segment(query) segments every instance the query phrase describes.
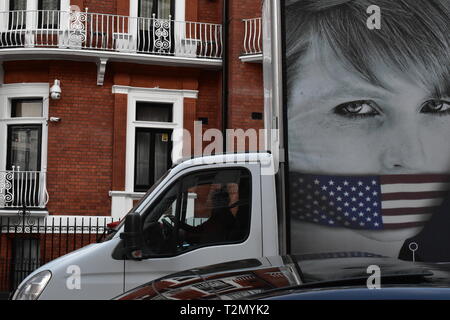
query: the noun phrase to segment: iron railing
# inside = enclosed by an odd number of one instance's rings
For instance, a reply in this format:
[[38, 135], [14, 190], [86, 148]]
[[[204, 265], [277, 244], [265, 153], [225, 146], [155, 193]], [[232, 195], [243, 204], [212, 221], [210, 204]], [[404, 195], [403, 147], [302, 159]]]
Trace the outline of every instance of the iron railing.
[[245, 55], [249, 55], [262, 54], [262, 18], [253, 18], [251, 19], [243, 19], [244, 25], [244, 33], [243, 54]]
[[15, 167], [13, 166], [11, 171], [0, 171], [0, 209], [17, 208], [27, 207], [28, 208], [45, 208], [49, 198], [46, 187], [46, 172], [42, 171], [20, 171], [20, 167]]
[[167, 19], [152, 18], [136, 17], [76, 11], [38, 10], [18, 10], [16, 11], [0, 12], [0, 48], [29, 47], [63, 48], [75, 50], [93, 50], [162, 55], [212, 59], [222, 59], [222, 26], [218, 24], [182, 21]]
[[101, 241], [111, 230], [107, 225], [113, 221], [113, 217], [66, 216], [48, 216], [44, 218], [32, 217], [28, 208], [24, 208], [16, 215], [5, 217], [0, 217], [0, 297], [7, 298], [15, 290], [25, 277], [33, 271], [46, 263], [72, 251], [76, 250], [89, 244]]

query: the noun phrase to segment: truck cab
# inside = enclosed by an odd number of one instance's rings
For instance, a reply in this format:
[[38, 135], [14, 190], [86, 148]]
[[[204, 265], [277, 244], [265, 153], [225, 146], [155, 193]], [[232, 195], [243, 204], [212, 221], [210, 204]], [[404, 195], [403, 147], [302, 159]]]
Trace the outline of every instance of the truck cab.
[[275, 181], [274, 176], [267, 168], [273, 167], [273, 159], [270, 153], [248, 153], [210, 156], [190, 159], [173, 167], [149, 190], [145, 196], [128, 214], [110, 235], [101, 243], [93, 244], [61, 257], [37, 269], [22, 282], [12, 299], [109, 299], [153, 279], [188, 268], [252, 257], [278, 255], [279, 249]]

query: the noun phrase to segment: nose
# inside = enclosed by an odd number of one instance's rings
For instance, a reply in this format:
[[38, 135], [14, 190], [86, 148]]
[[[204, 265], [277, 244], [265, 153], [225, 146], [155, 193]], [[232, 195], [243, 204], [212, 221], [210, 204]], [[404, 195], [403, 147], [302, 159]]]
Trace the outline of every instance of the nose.
[[419, 173], [425, 171], [426, 158], [426, 154], [424, 150], [424, 146], [419, 133], [419, 128], [410, 123], [408, 125], [398, 126], [392, 130], [386, 130], [386, 135], [384, 136], [383, 149], [381, 156], [381, 163], [383, 171], [387, 173], [396, 173], [400, 174], [405, 173]]

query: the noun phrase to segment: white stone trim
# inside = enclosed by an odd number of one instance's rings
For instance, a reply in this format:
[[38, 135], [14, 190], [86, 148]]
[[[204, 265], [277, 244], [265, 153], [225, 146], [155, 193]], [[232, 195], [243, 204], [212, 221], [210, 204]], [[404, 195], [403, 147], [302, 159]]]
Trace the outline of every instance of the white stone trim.
[[153, 88], [139, 87], [135, 87], [119, 85], [112, 85], [112, 94], [128, 94], [132, 90], [133, 94], [146, 95], [154, 95], [161, 94], [167, 96], [173, 96], [179, 97], [180, 95], [184, 98], [191, 98], [198, 99], [198, 90], [194, 90], [182, 89], [181, 90], [175, 89], [166, 89], [157, 87]]
[[[47, 123], [49, 108], [49, 83], [20, 83], [18, 84], [3, 84], [0, 88], [0, 166], [0, 170], [5, 170], [7, 161], [6, 157], [7, 139], [7, 125], [12, 124], [42, 124], [41, 166], [41, 170], [46, 171], [47, 167], [48, 137], [48, 128]], [[10, 100], [14, 98], [43, 98], [43, 116], [34, 118], [10, 118], [11, 111]]]
[[[130, 16], [128, 29], [130, 34], [130, 39], [137, 39], [137, 34], [138, 30], [137, 21], [138, 14], [139, 0], [130, 0], [129, 12], [129, 16]], [[175, 17], [172, 17], [172, 20], [179, 21], [185, 21], [185, 0], [175, 0]], [[176, 33], [180, 32], [184, 32], [184, 28], [185, 28], [184, 24], [181, 24], [183, 29], [181, 30], [175, 29]], [[177, 36], [174, 37], [177, 39]]]
[[109, 191], [109, 195], [112, 197], [130, 197], [136, 200], [140, 199], [146, 194], [143, 192], [135, 192], [117, 191]]
[[[36, 29], [37, 23], [37, 15], [35, 11], [38, 10], [38, 0], [27, 0], [26, 10], [29, 11], [26, 15], [26, 28], [29, 30]], [[9, 12], [9, 0], [0, 0], [0, 12]], [[60, 0], [60, 11], [68, 11], [70, 6], [70, 0]], [[8, 18], [3, 20], [5, 21], [0, 21], [0, 30], [8, 30]]]
[[239, 56], [239, 58], [242, 62], [255, 63], [262, 63], [263, 59], [263, 57], [262, 52], [261, 54], [245, 55], [243, 55]]
[[[182, 90], [159, 88], [150, 88], [115, 85], [112, 88], [112, 94], [127, 94], [127, 119], [125, 177], [125, 190], [118, 191], [114, 190], [109, 192], [112, 199], [111, 212], [111, 216], [115, 218], [122, 218], [132, 207], [133, 201], [143, 195], [134, 191], [135, 150], [135, 134], [136, 128], [144, 127], [147, 128], [159, 128], [176, 130], [177, 129], [183, 129], [184, 105], [184, 98], [198, 98], [198, 90]], [[136, 121], [136, 102], [157, 102], [170, 103], [174, 106], [172, 113], [173, 117], [172, 122], [164, 122]], [[182, 156], [182, 141], [173, 141], [172, 157], [172, 161], [175, 162]]]
[[149, 54], [136, 53], [114, 52], [90, 50], [86, 49], [80, 50], [75, 49], [71, 50], [59, 48], [6, 48], [0, 50], [4, 61], [10, 60], [14, 61], [21, 60], [46, 60], [61, 59], [66, 60], [96, 62], [100, 58], [107, 58], [109, 62], [125, 62], [150, 65], [175, 66], [181, 66], [196, 67], [215, 70], [220, 69], [222, 65], [222, 59], [217, 59], [203, 58]]

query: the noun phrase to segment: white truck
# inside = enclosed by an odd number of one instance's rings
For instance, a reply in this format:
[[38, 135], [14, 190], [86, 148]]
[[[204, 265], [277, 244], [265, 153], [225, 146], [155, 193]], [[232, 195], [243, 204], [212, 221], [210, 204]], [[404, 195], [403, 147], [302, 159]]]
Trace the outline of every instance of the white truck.
[[[291, 253], [362, 251], [413, 260], [450, 262], [450, 242], [444, 227], [450, 225], [448, 212], [450, 184], [447, 149], [449, 101], [445, 95], [425, 96], [423, 88], [403, 79], [404, 74], [422, 70], [419, 61], [427, 61], [420, 78], [422, 82], [446, 79], [447, 83], [434, 83], [434, 88], [448, 88], [448, 77], [426, 77], [439, 71], [448, 72], [448, 27], [448, 2], [438, 0], [420, 1], [393, 1], [375, 0], [366, 8], [363, 1], [286, 0], [284, 9], [277, 0], [266, 0], [263, 7], [265, 136], [268, 152], [216, 155], [190, 159], [175, 166], [162, 177], [103, 242], [90, 245], [59, 258], [37, 269], [24, 280], [14, 294], [14, 299], [109, 299], [151, 280], [181, 270], [233, 260]], [[433, 140], [444, 138], [438, 145]]]
[[[141, 201], [131, 211], [113, 233], [100, 243], [92, 244], [49, 262], [32, 273], [22, 282], [14, 294], [12, 299], [109, 299], [152, 279], [188, 268], [250, 257], [278, 255], [284, 246], [280, 243], [278, 230], [283, 228], [278, 219], [276, 182], [274, 174], [262, 175], [263, 166], [273, 169], [275, 160], [271, 153], [244, 153], [238, 154], [220, 155], [190, 159], [173, 167], [149, 190]], [[221, 210], [232, 212], [238, 222], [227, 225], [226, 218], [219, 217]], [[204, 225], [200, 231], [199, 225], [203, 224], [207, 220], [225, 225], [226, 231]], [[218, 185], [228, 202], [221, 206], [221, 195]], [[207, 240], [205, 233], [214, 235]], [[190, 232], [189, 227], [198, 229]], [[183, 235], [188, 239], [181, 239]]]

